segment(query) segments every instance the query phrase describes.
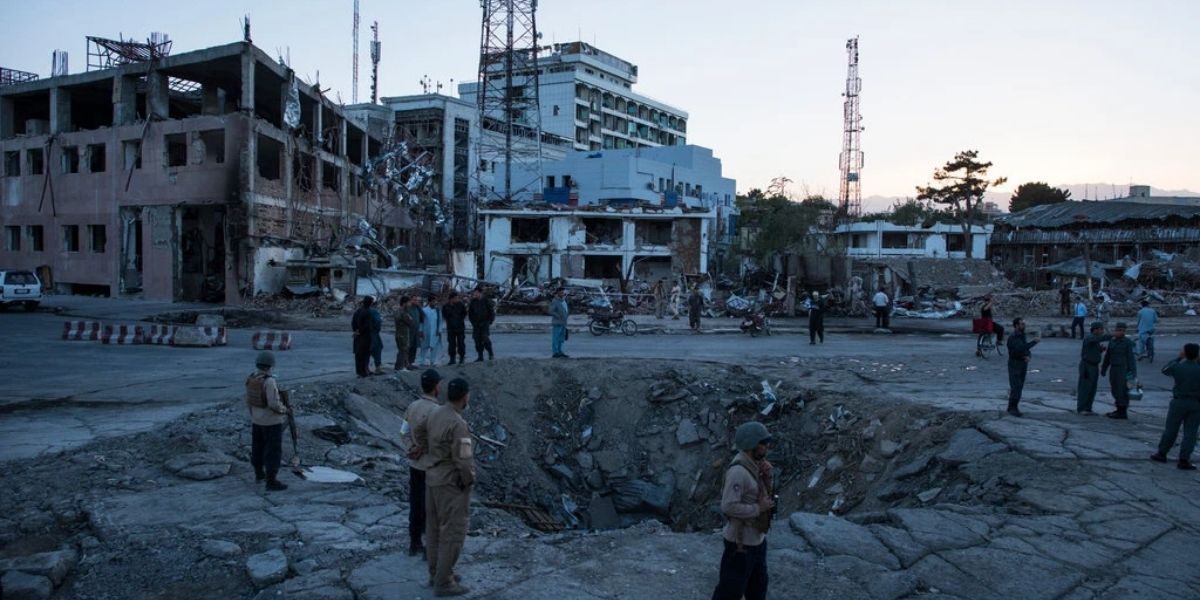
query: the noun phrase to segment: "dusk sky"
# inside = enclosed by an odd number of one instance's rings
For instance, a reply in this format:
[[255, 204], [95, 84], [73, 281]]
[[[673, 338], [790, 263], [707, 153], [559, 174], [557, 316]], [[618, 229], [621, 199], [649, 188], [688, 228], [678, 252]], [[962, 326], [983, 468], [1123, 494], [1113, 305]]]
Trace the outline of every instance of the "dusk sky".
[[[766, 186], [772, 176], [785, 175], [814, 193], [837, 196], [846, 38], [860, 35], [864, 165], [863, 196], [907, 196], [958, 150], [977, 148], [1010, 182], [1003, 190], [1033, 179], [1058, 184], [1090, 182], [1143, 183], [1166, 189], [1200, 188], [1200, 1], [902, 1], [845, 2], [672, 0], [541, 0], [537, 19], [546, 44], [581, 38], [640, 66], [640, 80], [634, 89], [689, 111], [689, 142], [713, 148], [740, 191]], [[1, 1], [4, 26], [0, 41], [0, 65], [48, 75], [53, 49], [68, 50], [72, 73], [86, 69], [85, 35], [146, 37], [152, 30], [169, 33], [178, 52], [240, 40], [239, 18], [250, 13], [254, 43], [273, 55], [290, 50], [291, 65], [308, 80], [316, 77], [350, 103], [352, 0], [293, 1], [207, 0], [201, 2], [48, 0], [41, 2]], [[381, 95], [419, 94], [422, 75], [447, 84], [476, 78], [481, 8], [473, 0], [361, 0], [360, 100], [369, 97], [369, 24], [378, 19], [383, 47]]]

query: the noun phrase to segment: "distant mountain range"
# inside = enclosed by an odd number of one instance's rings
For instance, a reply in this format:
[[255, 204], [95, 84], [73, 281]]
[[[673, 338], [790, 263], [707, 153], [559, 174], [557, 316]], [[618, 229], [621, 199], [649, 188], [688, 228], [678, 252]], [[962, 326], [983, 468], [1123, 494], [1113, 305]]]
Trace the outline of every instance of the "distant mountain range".
[[[1060, 184], [1054, 186], [1071, 192], [1071, 200], [1106, 200], [1127, 197], [1129, 192], [1129, 184], [1093, 183], [1084, 184]], [[896, 202], [912, 196], [891, 196], [873, 195], [862, 199], [863, 212], [877, 212], [889, 209]], [[1167, 190], [1151, 186], [1151, 196], [1200, 197], [1200, 193], [1189, 190]], [[1012, 192], [988, 192], [985, 196], [985, 202], [995, 202], [1006, 213]]]

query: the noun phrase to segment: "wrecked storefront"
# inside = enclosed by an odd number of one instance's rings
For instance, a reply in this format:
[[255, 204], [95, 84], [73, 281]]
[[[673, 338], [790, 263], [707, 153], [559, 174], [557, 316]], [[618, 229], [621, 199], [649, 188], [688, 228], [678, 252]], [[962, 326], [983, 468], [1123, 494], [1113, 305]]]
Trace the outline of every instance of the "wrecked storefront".
[[294, 71], [246, 41], [171, 56], [169, 41], [162, 35], [147, 43], [89, 38], [89, 45], [104, 50], [104, 61], [89, 62], [89, 71], [0, 86], [0, 153], [4, 160], [0, 191], [0, 213], [5, 237], [0, 259], [6, 266], [35, 270], [59, 292], [110, 295], [139, 295], [148, 299], [237, 303], [259, 292], [279, 292], [288, 280], [286, 261], [304, 257], [310, 248], [328, 244], [369, 212], [381, 193], [363, 186], [359, 174], [383, 146], [316, 87], [299, 81]]

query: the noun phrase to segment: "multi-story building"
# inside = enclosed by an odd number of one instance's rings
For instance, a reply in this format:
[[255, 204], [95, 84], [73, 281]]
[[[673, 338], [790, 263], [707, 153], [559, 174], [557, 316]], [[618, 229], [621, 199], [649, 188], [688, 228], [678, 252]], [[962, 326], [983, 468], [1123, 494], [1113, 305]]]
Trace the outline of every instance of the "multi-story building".
[[[632, 90], [638, 76], [638, 66], [582, 42], [554, 44], [550, 55], [538, 57], [538, 89], [542, 131], [573, 140], [575, 150], [593, 151], [598, 150], [683, 145], [687, 143], [687, 112]], [[459, 95], [474, 105], [478, 92], [478, 82], [459, 84]], [[515, 73], [513, 85], [519, 89], [527, 86], [531, 73]]]
[[[917, 225], [900, 225], [884, 221], [841, 224], [829, 235], [836, 245], [844, 248], [848, 257], [863, 258], [909, 257], [918, 258], [966, 258], [966, 237], [961, 226], [954, 223], [936, 223], [928, 227]], [[993, 225], [970, 225], [972, 252], [972, 257], [981, 258], [986, 256]]]
[[346, 117], [339, 105], [314, 86], [299, 81], [294, 71], [246, 41], [134, 62], [121, 61], [112, 67], [0, 86], [0, 156], [4, 157], [0, 183], [0, 220], [4, 235], [0, 265], [36, 271], [59, 292], [139, 295], [156, 300], [197, 300], [234, 303], [259, 292], [278, 292], [287, 280], [286, 260], [301, 257], [310, 249], [326, 248], [379, 206], [357, 175], [381, 149], [380, 139]]

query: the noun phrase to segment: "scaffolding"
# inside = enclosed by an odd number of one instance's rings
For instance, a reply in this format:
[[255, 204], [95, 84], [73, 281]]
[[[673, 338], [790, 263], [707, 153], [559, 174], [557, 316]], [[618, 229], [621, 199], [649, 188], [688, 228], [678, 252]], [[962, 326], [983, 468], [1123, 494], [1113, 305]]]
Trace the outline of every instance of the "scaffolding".
[[0, 85], [10, 85], [37, 80], [39, 75], [35, 73], [6, 68], [0, 67]]
[[173, 43], [165, 33], [153, 32], [145, 43], [121, 38], [116, 40], [91, 36], [87, 36], [87, 71], [115, 68], [123, 65], [160, 59], [170, 55]]

